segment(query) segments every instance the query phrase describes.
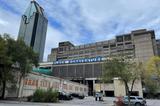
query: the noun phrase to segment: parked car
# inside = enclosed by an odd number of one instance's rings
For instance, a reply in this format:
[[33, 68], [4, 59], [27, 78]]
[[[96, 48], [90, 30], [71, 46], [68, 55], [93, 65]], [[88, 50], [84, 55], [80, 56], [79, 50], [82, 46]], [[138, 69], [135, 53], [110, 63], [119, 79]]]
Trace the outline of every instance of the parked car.
[[59, 92], [59, 100], [72, 100], [73, 99], [71, 95], [69, 93], [63, 92]]
[[86, 97], [82, 94], [75, 93], [71, 93], [71, 96], [76, 98], [83, 99]]
[[[146, 100], [143, 98], [139, 96], [130, 96], [130, 100], [131, 106], [146, 106]], [[114, 104], [116, 106], [128, 106], [128, 102], [129, 104], [128, 100], [128, 96], [123, 96], [125, 97], [116, 97], [116, 101], [115, 99]]]

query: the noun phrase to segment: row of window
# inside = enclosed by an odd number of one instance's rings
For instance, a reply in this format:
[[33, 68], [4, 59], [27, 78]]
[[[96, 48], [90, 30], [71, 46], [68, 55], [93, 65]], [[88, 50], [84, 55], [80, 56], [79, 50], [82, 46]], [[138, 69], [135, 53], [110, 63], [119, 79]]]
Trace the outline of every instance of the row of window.
[[[61, 55], [57, 55], [60, 57], [69, 57], [67, 56], [75, 57], [79, 57], [79, 55], [89, 55], [98, 54], [102, 54], [108, 52], [109, 52], [109, 50], [105, 50], [101, 49], [99, 50], [91, 50], [87, 52], [85, 51], [74, 52], [67, 54], [63, 55], [65, 54]], [[122, 48], [122, 46], [111, 48], [111, 52], [118, 51], [116, 50], [123, 49], [132, 49], [135, 47], [132, 45], [128, 45], [124, 46]]]
[[[46, 80], [41, 80], [43, 81], [40, 81], [40, 87], [44, 87], [51, 88], [59, 89], [60, 85], [61, 84], [57, 82], [53, 82], [51, 87], [51, 83], [50, 82]], [[85, 88], [80, 87], [76, 86], [74, 87], [73, 85], [67, 84], [63, 84], [62, 87], [64, 90], [68, 90], [83, 91], [87, 91], [87, 89]], [[24, 81], [24, 85], [34, 86], [38, 87], [38, 83], [39, 81], [34, 79], [25, 79]]]
[[117, 36], [116, 38], [117, 42], [129, 41], [132, 40], [132, 36], [129, 34], [127, 35], [121, 36]]
[[[111, 49], [116, 47], [116, 46], [115, 42], [114, 44], [107, 45], [95, 46], [91, 48], [91, 47], [87, 49], [85, 49], [85, 48], [81, 50], [79, 48], [77, 52], [77, 49], [76, 51], [74, 50], [68, 54], [70, 55], [81, 54], [86, 53], [99, 51], [100, 50], [101, 51], [102, 50], [110, 47]], [[59, 47], [59, 53], [60, 51], [64, 51], [64, 52], [69, 50], [69, 48], [67, 47]], [[130, 44], [131, 42], [127, 43], [125, 44]], [[116, 44], [119, 45], [123, 45], [121, 44]], [[74, 53], [74, 51], [75, 51], [75, 52]], [[78, 53], [78, 51], [79, 51], [79, 52]]]

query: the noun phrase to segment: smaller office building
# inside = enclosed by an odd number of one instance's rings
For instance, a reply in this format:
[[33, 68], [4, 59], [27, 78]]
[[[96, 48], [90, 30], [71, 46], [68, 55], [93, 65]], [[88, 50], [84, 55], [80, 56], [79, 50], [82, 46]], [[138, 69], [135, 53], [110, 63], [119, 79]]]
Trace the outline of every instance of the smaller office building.
[[[22, 81], [20, 89], [20, 93], [19, 93], [18, 97], [26, 97], [32, 95], [35, 91], [37, 89], [42, 89], [47, 90], [48, 88], [52, 88], [53, 90], [62, 91], [69, 93], [76, 93], [83, 94], [87, 96], [88, 90], [88, 86], [67, 80], [60, 78], [55, 77], [43, 74], [35, 72], [32, 72], [28, 74], [26, 78]], [[18, 89], [15, 87], [10, 87], [9, 83], [8, 86], [7, 84], [8, 88], [8, 90], [7, 88], [5, 97], [17, 97], [17, 95]]]

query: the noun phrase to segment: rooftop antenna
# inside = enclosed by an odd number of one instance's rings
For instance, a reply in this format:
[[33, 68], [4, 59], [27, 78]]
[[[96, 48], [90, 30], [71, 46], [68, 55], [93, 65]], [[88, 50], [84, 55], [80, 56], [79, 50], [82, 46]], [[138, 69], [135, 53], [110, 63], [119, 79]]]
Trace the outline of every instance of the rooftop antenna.
[[36, 2], [36, 0], [32, 0], [32, 2]]

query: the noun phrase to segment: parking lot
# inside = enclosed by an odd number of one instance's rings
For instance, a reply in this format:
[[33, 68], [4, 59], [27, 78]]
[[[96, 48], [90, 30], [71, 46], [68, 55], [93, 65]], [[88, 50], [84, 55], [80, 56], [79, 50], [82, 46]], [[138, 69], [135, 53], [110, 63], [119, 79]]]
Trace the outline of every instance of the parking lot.
[[[75, 99], [68, 101], [60, 101], [60, 103], [41, 103], [25, 102], [20, 102], [22, 103], [15, 101], [0, 101], [0, 106], [113, 106], [113, 102], [114, 98], [110, 97], [104, 97], [104, 101], [103, 102], [99, 101], [95, 101], [95, 98], [93, 97], [87, 97], [84, 99]], [[160, 100], [147, 100], [147, 106], [160, 106]]]

